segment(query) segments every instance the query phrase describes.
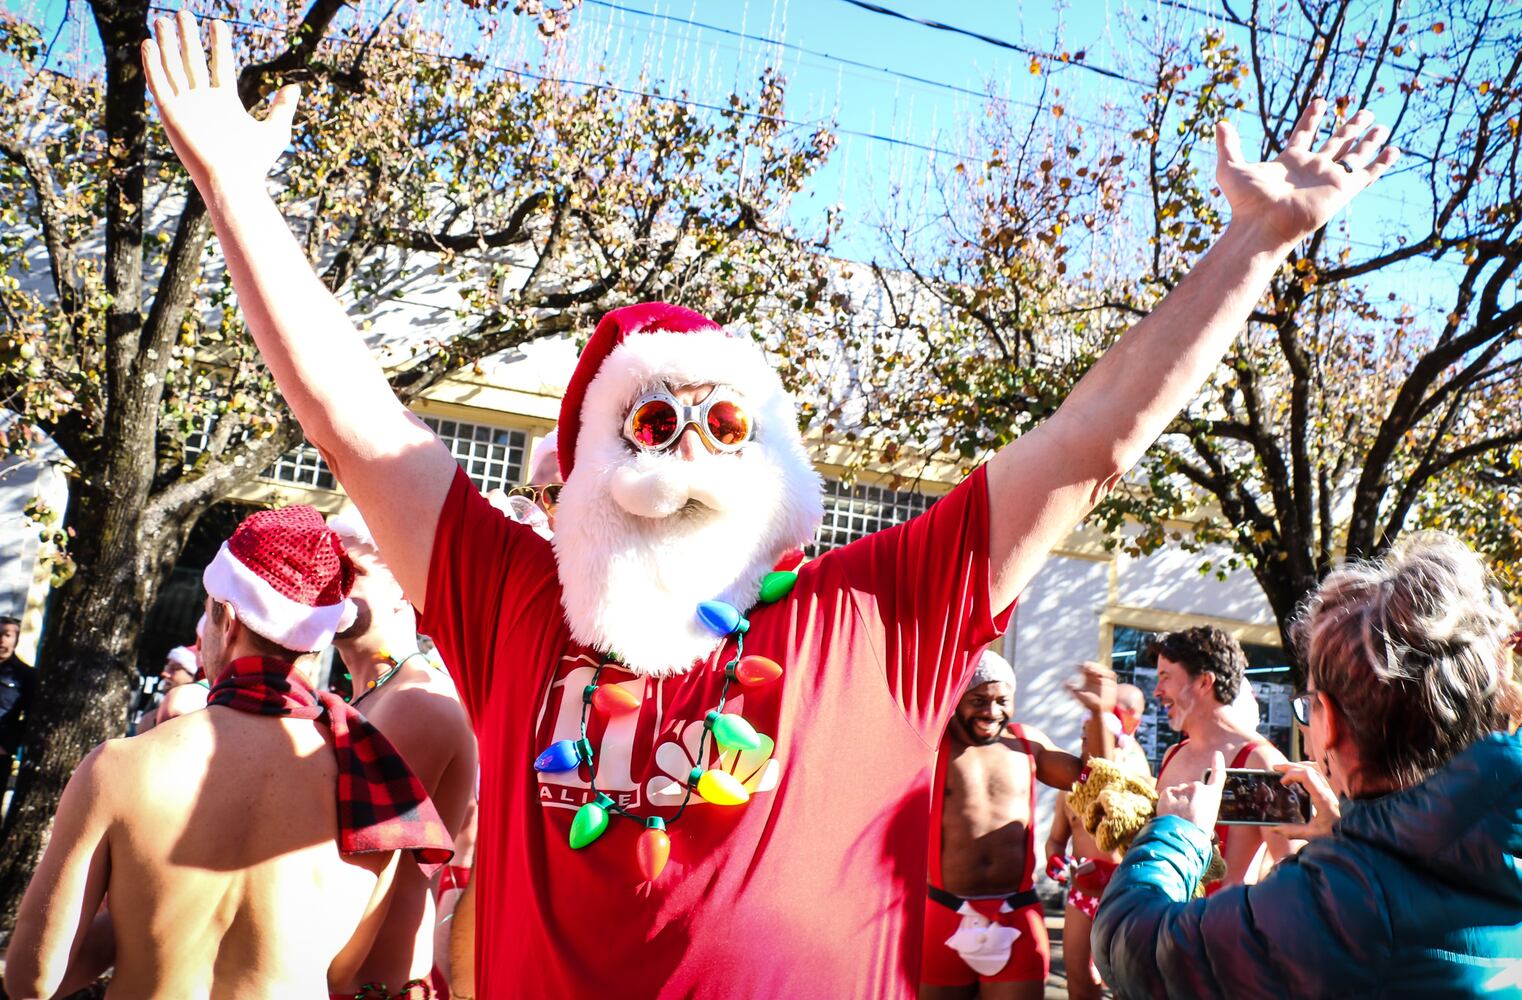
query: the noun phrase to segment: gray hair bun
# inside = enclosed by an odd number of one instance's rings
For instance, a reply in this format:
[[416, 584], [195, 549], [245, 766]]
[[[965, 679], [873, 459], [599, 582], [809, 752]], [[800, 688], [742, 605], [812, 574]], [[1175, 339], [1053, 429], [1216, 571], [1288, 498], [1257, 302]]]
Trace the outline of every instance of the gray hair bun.
[[1518, 622], [1480, 556], [1452, 535], [1428, 531], [1405, 538], [1382, 559], [1348, 564], [1329, 574], [1294, 624], [1294, 639], [1315, 683], [1340, 705], [1367, 767], [1406, 784], [1421, 779], [1478, 739], [1515, 721], [1522, 710], [1522, 695], [1511, 673], [1509, 647]]

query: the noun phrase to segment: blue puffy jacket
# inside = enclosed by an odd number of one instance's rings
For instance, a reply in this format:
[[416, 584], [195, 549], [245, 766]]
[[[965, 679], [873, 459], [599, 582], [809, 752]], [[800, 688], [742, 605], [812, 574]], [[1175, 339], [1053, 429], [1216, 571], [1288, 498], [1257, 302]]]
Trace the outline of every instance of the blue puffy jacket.
[[1469, 748], [1421, 784], [1380, 798], [1343, 803], [1343, 816], [1332, 836], [1312, 841], [1255, 886], [1234, 886], [1204, 900], [1188, 900], [1208, 861], [1209, 837], [1193, 824], [1172, 816], [1155, 819], [1138, 836], [1106, 891], [1093, 928], [1093, 952], [1099, 969], [1118, 997], [1237, 998], [1270, 997], [1522, 997], [1522, 744], [1516, 736], [1493, 735]]

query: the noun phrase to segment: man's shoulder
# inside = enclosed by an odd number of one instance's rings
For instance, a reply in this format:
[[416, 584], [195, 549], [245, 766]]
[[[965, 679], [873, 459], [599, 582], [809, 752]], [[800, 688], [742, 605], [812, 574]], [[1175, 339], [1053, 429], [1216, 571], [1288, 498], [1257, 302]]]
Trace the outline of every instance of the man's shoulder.
[[1026, 724], [1010, 724], [1001, 736], [1001, 743], [1012, 750], [1029, 753], [1036, 747], [1044, 749], [1055, 749], [1055, 745], [1039, 728]]
[[192, 683], [177, 686], [165, 692], [162, 702], [166, 719], [177, 718], [205, 708], [207, 704], [209, 693], [207, 689], [198, 684]]
[[98, 745], [88, 753], [70, 777], [69, 785], [82, 788], [90, 799], [92, 810], [112, 809], [116, 796], [126, 793], [128, 802], [141, 783], [142, 776], [154, 770], [153, 760], [162, 753], [162, 748], [154, 740], [164, 727], [157, 727], [140, 736], [110, 739]]
[[[368, 700], [374, 703], [372, 711], [384, 710], [388, 712], [403, 710], [409, 713], [416, 713], [426, 718], [455, 718], [464, 712], [457, 689], [449, 679], [430, 667], [406, 667], [397, 677], [372, 694]], [[360, 708], [363, 713], [365, 707], [362, 702]]]
[[404, 676], [400, 671], [397, 677], [359, 704], [358, 708], [391, 739], [393, 733], [405, 741], [409, 734], [428, 734], [428, 738], [443, 741], [455, 733], [470, 733], [469, 721], [456, 689], [448, 679], [431, 668], [408, 667]]
[[0, 663], [0, 669], [11, 673], [17, 677], [25, 684], [30, 683], [35, 679], [36, 668], [22, 659], [18, 655], [13, 655]]
[[1244, 760], [1242, 767], [1256, 769], [1270, 769], [1276, 765], [1287, 762], [1288, 758], [1276, 747], [1270, 742], [1258, 735], [1254, 741], [1246, 744], [1251, 747]]

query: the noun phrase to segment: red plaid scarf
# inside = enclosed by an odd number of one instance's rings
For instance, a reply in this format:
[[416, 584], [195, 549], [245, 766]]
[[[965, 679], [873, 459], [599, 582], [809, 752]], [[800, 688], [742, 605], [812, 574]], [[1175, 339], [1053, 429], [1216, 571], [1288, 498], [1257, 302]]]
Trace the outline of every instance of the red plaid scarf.
[[338, 762], [339, 847], [342, 855], [410, 849], [428, 878], [453, 856], [452, 841], [427, 792], [391, 743], [361, 714], [332, 691], [314, 692], [286, 661], [252, 655], [231, 662], [210, 691], [207, 704], [254, 714], [316, 720], [326, 716]]

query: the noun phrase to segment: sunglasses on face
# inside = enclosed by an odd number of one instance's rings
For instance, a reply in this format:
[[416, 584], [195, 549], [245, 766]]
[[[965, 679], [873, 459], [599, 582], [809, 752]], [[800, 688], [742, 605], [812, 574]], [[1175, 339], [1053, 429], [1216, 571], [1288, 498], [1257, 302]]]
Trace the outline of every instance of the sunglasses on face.
[[557, 506], [562, 484], [537, 485], [531, 484], [511, 488], [507, 491], [507, 495], [524, 497], [547, 511], [552, 510]]
[[689, 425], [696, 427], [700, 436], [709, 447], [716, 452], [733, 453], [743, 447], [752, 437], [751, 419], [732, 388], [718, 384], [696, 405], [683, 404], [666, 388], [647, 393], [638, 398], [629, 412], [624, 429], [624, 437], [642, 452], [657, 453], [671, 448]]
[[1306, 692], [1295, 696], [1291, 700], [1292, 713], [1296, 722], [1303, 727], [1309, 727], [1311, 703], [1315, 692]]

